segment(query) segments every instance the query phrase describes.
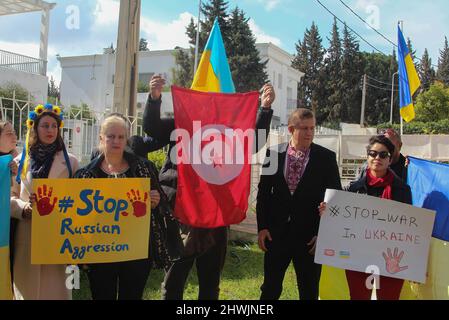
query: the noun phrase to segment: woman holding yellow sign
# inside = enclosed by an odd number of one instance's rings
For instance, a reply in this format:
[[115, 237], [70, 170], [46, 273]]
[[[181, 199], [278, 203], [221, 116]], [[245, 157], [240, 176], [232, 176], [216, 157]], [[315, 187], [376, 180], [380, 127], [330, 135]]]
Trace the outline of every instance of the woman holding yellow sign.
[[20, 161], [19, 171], [11, 192], [11, 216], [19, 220], [15, 236], [14, 253], [15, 257], [14, 266], [14, 294], [16, 300], [71, 300], [71, 291], [66, 288], [66, 265], [31, 265], [31, 224], [33, 203], [43, 209], [48, 209], [55, 205], [55, 198], [52, 202], [52, 190], [46, 190], [37, 196], [33, 194], [32, 183], [34, 179], [58, 179], [71, 178], [73, 173], [78, 169], [78, 160], [72, 155], [67, 153], [61, 134], [61, 130], [64, 124], [62, 111], [59, 107], [49, 104], [37, 106], [34, 111], [30, 112], [27, 122], [28, 132], [25, 146], [22, 154], [17, 157], [16, 161]]
[[[129, 134], [129, 128], [126, 120], [121, 116], [114, 114], [105, 119], [101, 126], [99, 154], [90, 164], [76, 173], [76, 177], [89, 179], [96, 178], [151, 178], [151, 189], [150, 194], [152, 214], [150, 232], [149, 259], [110, 263], [96, 264], [89, 264], [88, 276], [93, 300], [141, 300], [151, 267], [162, 268], [168, 266], [170, 260], [162, 230], [165, 219], [174, 219], [169, 214], [163, 215], [160, 210], [155, 210], [159, 205], [161, 198], [165, 196], [160, 187], [158, 179], [158, 173], [154, 164], [125, 150]], [[128, 195], [131, 201], [136, 201], [145, 212], [148, 194], [139, 194], [135, 192]]]

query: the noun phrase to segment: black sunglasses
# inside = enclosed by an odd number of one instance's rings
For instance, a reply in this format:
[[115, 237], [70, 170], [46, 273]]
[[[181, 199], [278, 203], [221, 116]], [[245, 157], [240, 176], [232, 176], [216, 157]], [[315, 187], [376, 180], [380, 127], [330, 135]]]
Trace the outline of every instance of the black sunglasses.
[[389, 152], [387, 151], [383, 151], [379, 152], [374, 150], [370, 150], [369, 152], [368, 150], [368, 156], [372, 157], [374, 160], [378, 156], [382, 159], [390, 158], [391, 156]]

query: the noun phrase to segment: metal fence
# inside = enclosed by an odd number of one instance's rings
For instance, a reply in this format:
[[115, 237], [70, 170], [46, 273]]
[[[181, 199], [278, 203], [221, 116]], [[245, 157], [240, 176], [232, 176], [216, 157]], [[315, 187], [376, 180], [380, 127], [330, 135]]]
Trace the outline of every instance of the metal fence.
[[[82, 106], [78, 107], [65, 108], [61, 106], [64, 113], [64, 127], [62, 131], [63, 138], [69, 152], [76, 156], [81, 164], [85, 164], [89, 161], [92, 150], [98, 146], [99, 140], [100, 125], [108, 114], [105, 112], [98, 112], [94, 110], [88, 110]], [[17, 132], [19, 150], [23, 147], [27, 131], [25, 123], [30, 111], [34, 110], [38, 103], [27, 100], [23, 100], [12, 98], [4, 98], [0, 97], [0, 119], [10, 121]], [[125, 115], [133, 134], [143, 135], [142, 122], [142, 118], [140, 114], [136, 117]]]
[[[366, 160], [366, 148], [370, 135], [342, 135], [339, 131], [318, 129], [316, 133], [314, 142], [336, 152], [341, 178], [344, 184], [356, 178], [359, 174], [361, 168]], [[449, 163], [449, 135], [405, 135], [401, 137], [403, 141], [402, 154], [438, 162]], [[290, 135], [284, 131], [273, 131], [267, 144], [269, 146], [286, 142], [290, 139]]]
[[0, 67], [8, 68], [24, 72], [42, 75], [45, 76], [46, 66], [47, 62], [43, 60], [11, 52], [3, 50], [0, 50]]
[[[69, 151], [77, 157], [82, 165], [87, 164], [90, 159], [92, 150], [98, 146], [100, 125], [108, 113], [84, 109], [81, 107], [63, 108], [64, 112], [65, 124], [62, 134]], [[366, 159], [366, 145], [370, 136], [343, 136], [340, 131], [318, 127], [314, 142], [336, 152], [342, 183], [346, 184], [357, 176]], [[403, 136], [403, 154], [440, 162], [449, 162], [449, 135], [443, 135], [416, 135], [414, 136]], [[35, 108], [36, 103], [28, 100], [26, 101], [13, 98], [0, 98], [0, 119], [11, 121], [19, 137], [19, 150], [25, 141], [26, 129], [25, 122], [29, 112]], [[258, 153], [258, 159], [263, 159], [267, 147], [288, 141], [290, 137], [285, 127], [271, 131], [266, 147]], [[258, 186], [261, 170], [260, 163], [252, 165], [251, 177], [250, 212], [255, 209]], [[141, 113], [136, 117], [125, 116], [133, 130], [133, 134], [143, 135], [142, 120]]]

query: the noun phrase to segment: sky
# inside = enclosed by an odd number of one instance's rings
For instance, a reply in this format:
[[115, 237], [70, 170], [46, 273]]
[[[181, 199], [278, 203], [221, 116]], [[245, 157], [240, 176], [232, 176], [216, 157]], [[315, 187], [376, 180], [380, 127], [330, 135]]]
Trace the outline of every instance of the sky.
[[[66, 56], [86, 55], [102, 53], [104, 48], [112, 44], [116, 47], [119, 10], [119, 0], [53, 0], [57, 5], [51, 12], [48, 73], [59, 83], [61, 76], [61, 70], [55, 55]], [[449, 35], [449, 0], [342, 0], [361, 17], [395, 43], [397, 38], [396, 24], [401, 19], [404, 23], [404, 34], [411, 39], [417, 56], [421, 57], [426, 47], [429, 51], [433, 65], [438, 63], [439, 50], [444, 46], [444, 37]], [[303, 36], [305, 30], [310, 27], [313, 21], [317, 24], [325, 47], [328, 45], [328, 39], [334, 18], [315, 0], [229, 0], [229, 8], [233, 9], [237, 6], [245, 12], [258, 42], [272, 42], [291, 54], [295, 54], [295, 45]], [[141, 37], [148, 39], [150, 50], [172, 49], [176, 46], [188, 47], [188, 39], [185, 33], [185, 28], [192, 17], [197, 18], [199, 0], [142, 0]], [[39, 57], [40, 13], [27, 13], [0, 17], [0, 49], [35, 57]], [[378, 49], [387, 54], [392, 52], [393, 46], [369, 28], [338, 0], [319, 0], [343, 21]], [[372, 52], [372, 48], [359, 39], [362, 50]]]

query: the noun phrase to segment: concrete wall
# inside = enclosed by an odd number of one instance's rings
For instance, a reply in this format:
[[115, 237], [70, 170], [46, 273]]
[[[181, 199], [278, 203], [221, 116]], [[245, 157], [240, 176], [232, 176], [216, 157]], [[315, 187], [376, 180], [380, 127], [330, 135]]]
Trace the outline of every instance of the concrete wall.
[[72, 105], [79, 105], [84, 102], [96, 111], [104, 110], [112, 105], [113, 95], [113, 73], [115, 58], [113, 55], [108, 54], [104, 55], [98, 55], [77, 57], [65, 58], [60, 62], [63, 69], [61, 80], [61, 100], [62, 104], [67, 106]]
[[35, 102], [42, 103], [47, 102], [48, 90], [48, 78], [45, 76], [29, 73], [7, 68], [0, 67], [0, 86], [4, 85], [8, 82], [16, 82], [29, 91]]

